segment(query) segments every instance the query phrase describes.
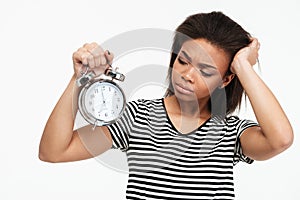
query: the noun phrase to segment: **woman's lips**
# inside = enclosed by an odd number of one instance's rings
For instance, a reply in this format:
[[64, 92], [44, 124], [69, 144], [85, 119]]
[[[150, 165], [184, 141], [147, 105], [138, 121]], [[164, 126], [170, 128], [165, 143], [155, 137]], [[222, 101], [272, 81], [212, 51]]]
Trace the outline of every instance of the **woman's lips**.
[[194, 91], [191, 89], [181, 84], [176, 83], [175, 85], [175, 89], [179, 92], [183, 94], [189, 95], [194, 94]]

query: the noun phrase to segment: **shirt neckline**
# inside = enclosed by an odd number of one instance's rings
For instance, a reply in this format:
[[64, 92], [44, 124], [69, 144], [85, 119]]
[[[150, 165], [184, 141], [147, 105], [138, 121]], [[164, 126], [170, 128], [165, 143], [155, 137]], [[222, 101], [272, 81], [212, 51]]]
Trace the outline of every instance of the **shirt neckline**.
[[177, 134], [178, 132], [178, 135], [186, 136], [189, 135], [196, 133], [196, 131], [203, 129], [201, 128], [203, 127], [210, 121], [211, 117], [210, 117], [205, 121], [198, 127], [191, 131], [187, 133], [183, 133], [176, 128], [171, 120], [167, 111], [165, 103], [164, 98], [161, 99], [163, 107], [163, 108], [165, 112], [168, 123], [172, 126], [172, 129], [176, 131]]

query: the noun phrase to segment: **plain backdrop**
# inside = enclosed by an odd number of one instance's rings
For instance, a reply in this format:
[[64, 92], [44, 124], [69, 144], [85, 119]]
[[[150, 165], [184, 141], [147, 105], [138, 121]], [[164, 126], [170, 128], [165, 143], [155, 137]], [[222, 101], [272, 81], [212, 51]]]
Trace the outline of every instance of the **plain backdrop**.
[[[235, 168], [236, 200], [251, 200], [256, 199], [273, 200], [277, 199], [294, 200], [300, 199], [299, 189], [300, 167], [299, 149], [300, 143], [298, 135], [300, 114], [298, 104], [299, 100], [299, 67], [300, 3], [296, 0], [275, 1], [201, 0], [185, 0], [143, 1], [135, 0], [121, 1], [80, 0], [66, 1], [11, 0], [0, 2], [0, 74], [1, 94], [0, 115], [1, 119], [0, 142], [1, 161], [0, 168], [0, 199], [6, 200], [27, 199], [37, 200], [58, 199], [125, 199], [127, 174], [113, 169], [96, 159], [58, 164], [45, 163], [38, 159], [38, 145], [44, 126], [55, 104], [64, 90], [73, 73], [71, 56], [73, 52], [85, 43], [94, 41], [100, 43], [104, 42], [117, 35], [129, 31], [144, 28], [151, 28], [173, 30], [189, 15], [200, 12], [221, 11], [236, 21], [254, 36], [258, 38], [261, 44], [260, 57], [261, 69], [259, 73], [277, 97], [293, 125], [295, 135], [295, 139], [292, 147], [278, 156], [264, 162], [254, 162], [251, 166], [240, 162]], [[166, 66], [169, 58], [167, 53], [155, 56], [155, 52], [150, 52], [152, 56], [138, 56], [133, 53], [119, 60], [119, 66], [125, 71], [129, 71], [136, 66], [148, 65], [152, 63]], [[162, 96], [158, 89], [147, 85], [143, 87], [137, 87], [135, 97]], [[240, 111], [243, 117], [253, 118], [249, 104]], [[141, 51], [135, 54], [149, 53]]]

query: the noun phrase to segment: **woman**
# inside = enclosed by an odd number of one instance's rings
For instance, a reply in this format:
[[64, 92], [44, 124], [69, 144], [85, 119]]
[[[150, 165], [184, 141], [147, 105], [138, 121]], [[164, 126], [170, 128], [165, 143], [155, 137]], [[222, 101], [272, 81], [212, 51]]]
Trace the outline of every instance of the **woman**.
[[[93, 129], [89, 126], [74, 130], [74, 113], [77, 109], [75, 100], [79, 90], [75, 83], [81, 73], [83, 65], [87, 65], [97, 73], [103, 73], [112, 61], [114, 56], [108, 51], [104, 51], [97, 43], [86, 44], [73, 54], [74, 69], [75, 73], [68, 86], [55, 107], [47, 123], [41, 140], [39, 156], [41, 160], [52, 162], [62, 162], [86, 159], [99, 155], [113, 146], [127, 153], [129, 169], [129, 176], [126, 199], [234, 199], [233, 172], [233, 166], [240, 161], [251, 163], [255, 160], [266, 160], [284, 151], [293, 143], [293, 131], [288, 119], [274, 95], [252, 68], [258, 58], [259, 43], [256, 38], [252, 38], [242, 27], [221, 12], [214, 12], [191, 15], [177, 28], [173, 43], [169, 69], [169, 87], [165, 97], [161, 99], [147, 100], [138, 100], [127, 103], [126, 110], [120, 119], [114, 124]], [[257, 122], [236, 117], [231, 114], [240, 106], [243, 93], [246, 93], [251, 103]]]

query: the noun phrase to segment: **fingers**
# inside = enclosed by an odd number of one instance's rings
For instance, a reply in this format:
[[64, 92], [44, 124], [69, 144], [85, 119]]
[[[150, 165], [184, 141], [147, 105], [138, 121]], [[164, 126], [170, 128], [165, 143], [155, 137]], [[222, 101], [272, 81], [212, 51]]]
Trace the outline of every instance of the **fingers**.
[[86, 52], [82, 54], [83, 63], [87, 65], [91, 68], [99, 67], [102, 65], [106, 65], [107, 62], [105, 57], [104, 55], [104, 51], [98, 44], [94, 42], [95, 43], [85, 44], [82, 49]]
[[87, 43], [85, 44], [75, 52], [73, 54], [73, 58], [74, 68], [75, 72], [77, 75], [82, 71], [83, 65], [88, 66], [92, 70], [101, 73], [112, 63], [113, 58], [113, 54], [108, 51], [104, 51], [101, 46], [100, 47], [97, 43], [93, 42], [94, 43]]
[[249, 63], [252, 67], [253, 66], [257, 63], [259, 55], [260, 44], [257, 38], [249, 38], [251, 39], [251, 43], [247, 46], [239, 50], [234, 57], [234, 58], [231, 64], [231, 71], [234, 73], [236, 73], [236, 67], [238, 70], [239, 63], [244, 63], [245, 61]]
[[257, 38], [251, 38], [251, 42], [249, 46], [251, 50], [249, 51], [251, 52], [249, 56], [249, 58], [251, 65], [257, 64], [256, 63], [258, 59], [259, 55], [259, 53], [258, 52], [260, 48], [260, 44]]
[[105, 56], [107, 61], [109, 65], [111, 65], [114, 57], [113, 53], [109, 52], [111, 51], [106, 50], [105, 52]]
[[249, 46], [249, 47], [259, 50], [260, 48], [260, 44], [257, 38], [252, 38], [251, 41], [250, 45]]

